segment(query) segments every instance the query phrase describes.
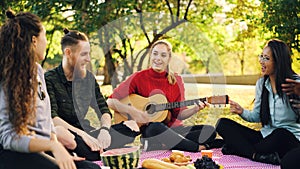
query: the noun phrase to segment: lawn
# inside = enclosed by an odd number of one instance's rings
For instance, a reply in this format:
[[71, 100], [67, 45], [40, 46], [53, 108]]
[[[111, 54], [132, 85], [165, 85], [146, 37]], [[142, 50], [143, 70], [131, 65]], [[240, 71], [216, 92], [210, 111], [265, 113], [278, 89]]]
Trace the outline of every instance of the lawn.
[[[228, 95], [230, 99], [239, 103], [242, 107], [246, 109], [250, 109], [253, 107], [253, 103], [255, 94], [255, 86], [241, 85], [221, 85], [193, 84], [185, 84], [186, 94], [186, 99], [190, 99], [200, 97], [200, 98], [205, 97], [223, 95]], [[230, 112], [229, 109], [229, 105], [212, 105], [212, 106], [201, 111], [185, 121], [185, 123], [190, 125], [195, 124], [206, 124], [215, 125], [218, 119], [222, 117], [226, 117], [234, 120], [247, 126], [251, 128], [258, 129], [260, 128], [260, 124], [256, 123], [250, 123], [245, 121], [237, 115]]]

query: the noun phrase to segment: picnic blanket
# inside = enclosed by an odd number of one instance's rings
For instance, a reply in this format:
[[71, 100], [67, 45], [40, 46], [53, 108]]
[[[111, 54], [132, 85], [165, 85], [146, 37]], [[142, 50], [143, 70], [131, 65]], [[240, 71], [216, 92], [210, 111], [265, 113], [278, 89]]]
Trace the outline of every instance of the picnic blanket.
[[[213, 158], [212, 158], [215, 162], [224, 166], [224, 169], [280, 169], [280, 166], [255, 162], [249, 159], [233, 155], [223, 155], [220, 148], [218, 149], [212, 149], [213, 151]], [[160, 159], [165, 157], [169, 157], [171, 153], [171, 151], [162, 150], [159, 150], [155, 151], [151, 151], [147, 152], [143, 151], [142, 150], [139, 162], [139, 168], [141, 165], [143, 160], [151, 158]], [[199, 152], [195, 153], [189, 152], [184, 152], [184, 155], [188, 155], [194, 160], [192, 161], [196, 161], [196, 159], [201, 158], [201, 153]], [[103, 165], [101, 161], [96, 161], [95, 163], [99, 164], [101, 166]]]

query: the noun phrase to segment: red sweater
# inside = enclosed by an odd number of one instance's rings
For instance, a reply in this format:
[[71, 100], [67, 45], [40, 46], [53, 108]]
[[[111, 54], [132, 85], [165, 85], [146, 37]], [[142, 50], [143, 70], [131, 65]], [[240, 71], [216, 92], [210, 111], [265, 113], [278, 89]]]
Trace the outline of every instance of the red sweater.
[[[133, 74], [127, 79], [120, 84], [115, 90], [114, 88], [113, 94], [109, 97], [112, 98], [121, 99], [131, 94], [137, 94], [144, 97], [148, 97], [157, 94], [162, 94], [166, 96], [168, 102], [177, 102], [185, 100], [184, 91], [184, 85], [182, 79], [179, 75], [175, 75], [177, 82], [173, 85], [169, 84], [167, 77], [167, 72], [160, 73], [156, 72], [151, 68]], [[177, 126], [182, 125], [182, 121], [177, 119], [178, 114], [187, 107], [183, 107], [181, 108], [177, 108], [170, 110], [171, 114], [171, 121], [166, 125], [171, 126]]]

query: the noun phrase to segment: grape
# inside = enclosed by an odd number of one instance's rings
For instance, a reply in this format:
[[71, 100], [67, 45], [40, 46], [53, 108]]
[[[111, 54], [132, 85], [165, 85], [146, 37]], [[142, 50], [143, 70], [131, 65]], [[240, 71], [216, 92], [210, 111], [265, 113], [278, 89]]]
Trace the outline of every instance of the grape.
[[217, 164], [210, 158], [206, 156], [204, 156], [200, 159], [197, 159], [194, 163], [194, 167], [197, 169], [220, 169], [220, 166]]

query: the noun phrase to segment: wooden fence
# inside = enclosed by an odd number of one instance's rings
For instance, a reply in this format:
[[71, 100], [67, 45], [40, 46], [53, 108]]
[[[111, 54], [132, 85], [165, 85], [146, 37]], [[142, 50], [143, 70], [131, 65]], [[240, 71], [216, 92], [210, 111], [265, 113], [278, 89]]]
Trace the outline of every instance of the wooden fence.
[[245, 75], [229, 76], [225, 76], [221, 74], [200, 75], [191, 74], [183, 74], [182, 77], [185, 83], [197, 83], [216, 84], [226, 84], [245, 85], [255, 85], [256, 81], [260, 78], [261, 75]]
[[[184, 74], [182, 75], [181, 75], [185, 83], [195, 83], [214, 84], [225, 84], [244, 85], [254, 85], [261, 75], [245, 75], [229, 76], [225, 76], [221, 74], [200, 75], [194, 74]], [[103, 76], [96, 76], [96, 78], [99, 84], [102, 84], [102, 82], [104, 78]]]

